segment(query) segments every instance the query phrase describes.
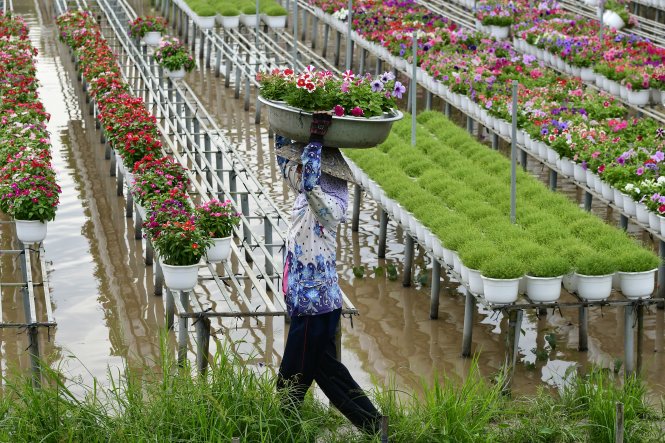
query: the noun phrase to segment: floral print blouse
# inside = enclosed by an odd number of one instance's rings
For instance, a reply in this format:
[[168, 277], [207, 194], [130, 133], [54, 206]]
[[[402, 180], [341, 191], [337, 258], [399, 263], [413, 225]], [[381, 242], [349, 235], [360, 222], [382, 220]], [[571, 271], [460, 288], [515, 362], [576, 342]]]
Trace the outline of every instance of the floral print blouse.
[[342, 307], [342, 298], [336, 268], [336, 241], [337, 227], [345, 218], [348, 202], [347, 182], [321, 172], [321, 143], [310, 143], [304, 147], [302, 158], [302, 172], [298, 171], [299, 164], [279, 156], [279, 148], [291, 141], [276, 135], [277, 158], [283, 177], [291, 189], [297, 193], [292, 212], [291, 225], [287, 237], [284, 265], [283, 290], [289, 316], [317, 315], [327, 313]]

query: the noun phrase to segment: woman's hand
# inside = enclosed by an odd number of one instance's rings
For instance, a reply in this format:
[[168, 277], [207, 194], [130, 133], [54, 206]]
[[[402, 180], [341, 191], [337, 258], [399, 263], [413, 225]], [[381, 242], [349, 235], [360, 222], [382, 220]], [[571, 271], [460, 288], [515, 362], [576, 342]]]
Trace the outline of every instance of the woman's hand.
[[310, 126], [310, 142], [315, 142], [323, 144], [323, 139], [332, 123], [332, 114], [328, 113], [319, 112], [312, 115], [312, 122]]

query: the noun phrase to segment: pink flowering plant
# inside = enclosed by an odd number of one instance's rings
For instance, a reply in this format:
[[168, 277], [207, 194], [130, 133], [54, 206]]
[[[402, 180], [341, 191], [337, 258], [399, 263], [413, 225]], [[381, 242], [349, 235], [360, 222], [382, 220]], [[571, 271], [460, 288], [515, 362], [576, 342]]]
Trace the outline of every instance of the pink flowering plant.
[[336, 77], [331, 71], [318, 71], [312, 66], [308, 66], [304, 72], [296, 74], [290, 69], [275, 69], [269, 73], [261, 72], [257, 76], [261, 89], [261, 95], [268, 100], [283, 101], [289, 105], [309, 112], [320, 111], [331, 111], [337, 116], [350, 115], [356, 117], [368, 117], [380, 116], [391, 111], [396, 108], [396, 99], [401, 99], [406, 90], [405, 86], [397, 80], [392, 73], [386, 72], [378, 76], [367, 75], [358, 75], [349, 70], [345, 71], [341, 77]]
[[145, 16], [141, 16], [132, 21], [129, 22], [129, 35], [135, 38], [142, 38], [147, 32], [157, 32], [164, 33], [167, 28], [167, 21], [163, 17]]
[[231, 236], [233, 232], [233, 228], [238, 226], [240, 221], [240, 213], [236, 212], [233, 207], [230, 200], [222, 201], [213, 199], [196, 207], [195, 213], [197, 217], [197, 225], [212, 238], [223, 238]]
[[14, 181], [10, 183], [3, 183], [0, 187], [0, 210], [18, 220], [37, 220], [43, 222], [54, 220], [57, 207], [59, 203], [59, 195], [61, 191], [59, 186], [51, 177], [39, 176], [27, 176]]
[[180, 40], [174, 37], [170, 37], [168, 38], [163, 38], [158, 49], [157, 50], [154, 55], [155, 60], [163, 67], [172, 71], [174, 71], [182, 68], [188, 72], [192, 71], [196, 66], [193, 58], [189, 53], [187, 46], [183, 44]]

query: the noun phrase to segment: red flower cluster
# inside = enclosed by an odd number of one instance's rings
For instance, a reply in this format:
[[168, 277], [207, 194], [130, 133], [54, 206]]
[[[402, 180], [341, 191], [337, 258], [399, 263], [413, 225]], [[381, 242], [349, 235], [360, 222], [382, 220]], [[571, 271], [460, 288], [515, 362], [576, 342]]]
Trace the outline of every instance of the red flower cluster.
[[37, 92], [38, 84], [34, 59], [37, 52], [28, 39], [28, 29], [23, 20], [19, 17], [0, 14], [0, 87], [0, 113], [1, 117], [0, 134], [0, 145], [2, 149], [0, 160], [0, 209], [16, 219], [48, 221], [54, 219], [59, 200], [60, 189], [56, 182], [56, 175], [52, 168], [49, 135], [46, 128], [46, 124], [50, 117], [45, 111]]

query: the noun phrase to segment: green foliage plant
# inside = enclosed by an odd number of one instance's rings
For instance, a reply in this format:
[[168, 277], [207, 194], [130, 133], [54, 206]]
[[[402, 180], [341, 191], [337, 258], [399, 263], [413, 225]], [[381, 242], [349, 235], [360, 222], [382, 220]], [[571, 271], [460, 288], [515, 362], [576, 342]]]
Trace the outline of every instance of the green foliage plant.
[[514, 279], [522, 277], [524, 275], [526, 268], [523, 262], [513, 258], [502, 256], [486, 262], [480, 269], [481, 273], [484, 277], [496, 279]]
[[527, 263], [527, 274], [534, 277], [540, 277], [544, 278], [551, 277], [559, 277], [570, 273], [572, 267], [569, 261], [564, 257], [556, 255], [547, 255], [538, 257]]
[[615, 260], [602, 253], [592, 253], [578, 258], [575, 262], [575, 270], [579, 275], [596, 276], [600, 276], [612, 274], [617, 271], [617, 265]]
[[659, 258], [656, 255], [645, 249], [632, 249], [624, 252], [617, 257], [617, 261], [618, 271], [625, 272], [643, 272], [650, 271], [654, 269], [657, 269], [661, 262]]

